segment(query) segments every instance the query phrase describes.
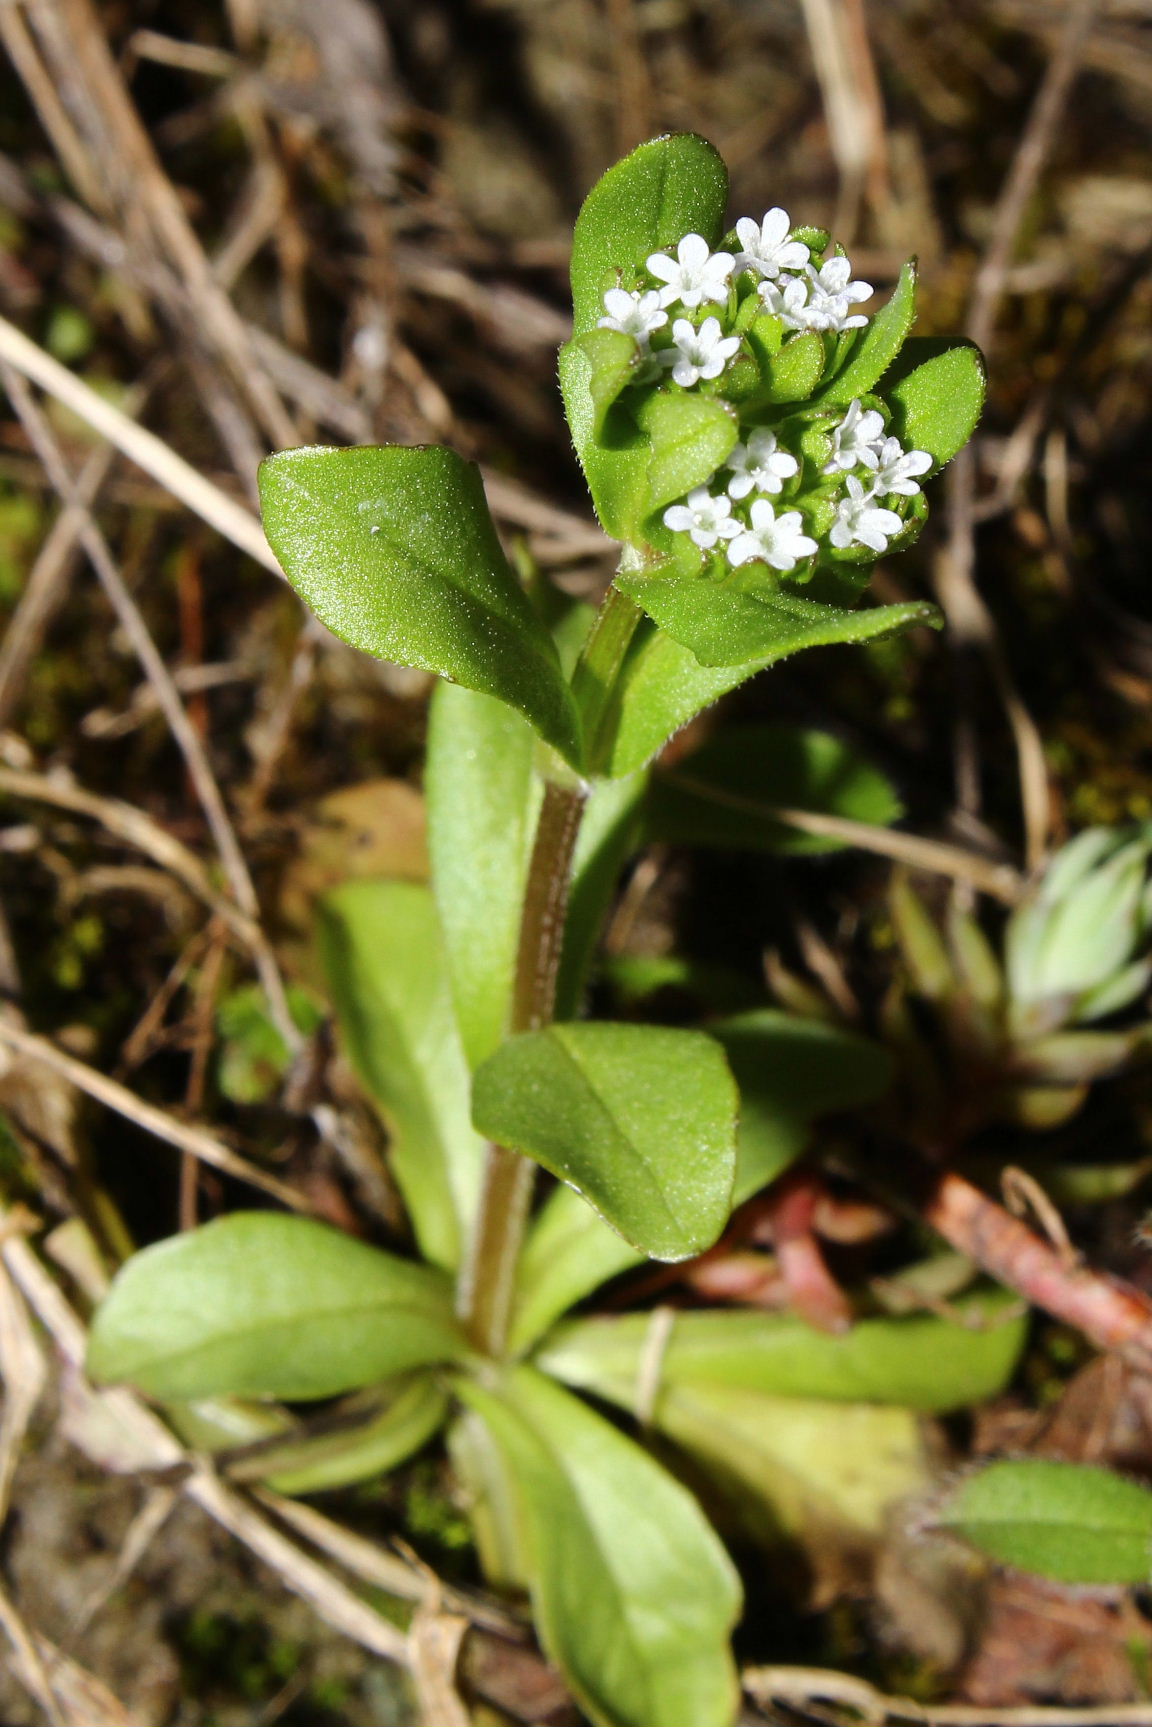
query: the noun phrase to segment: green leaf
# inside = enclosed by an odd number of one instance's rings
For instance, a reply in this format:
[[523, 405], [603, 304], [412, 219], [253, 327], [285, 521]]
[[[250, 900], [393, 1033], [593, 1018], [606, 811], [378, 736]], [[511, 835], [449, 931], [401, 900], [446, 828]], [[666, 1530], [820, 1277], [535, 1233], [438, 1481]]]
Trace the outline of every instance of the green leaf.
[[535, 734], [519, 714], [488, 696], [441, 682], [432, 699], [425, 775], [433, 878], [461, 1037], [472, 1068], [487, 1058], [505, 1038], [514, 982], [524, 890], [543, 788], [533, 766], [536, 748]]
[[609, 410], [596, 433], [597, 419], [592, 390], [593, 364], [576, 339], [559, 350], [559, 378], [567, 418], [574, 445], [601, 525], [609, 535], [623, 542], [638, 537], [645, 510], [645, 491], [650, 450], [647, 438], [621, 406]]
[[562, 1672], [595, 1727], [732, 1727], [739, 1694], [727, 1637], [740, 1609], [740, 1587], [733, 1567], [693, 1497], [642, 1450], [597, 1414], [529, 1368], [521, 1368], [492, 1390], [470, 1381], [459, 1386], [460, 1397], [480, 1416], [506, 1461], [507, 1474], [521, 1503], [530, 1543], [532, 1603], [545, 1650]]
[[473, 1119], [479, 1131], [530, 1156], [577, 1189], [626, 1240], [652, 1257], [677, 1261], [702, 1251], [717, 1239], [727, 1220], [734, 1172], [736, 1091], [720, 1046], [701, 1032], [599, 1022], [561, 1024], [513, 1038], [476, 1072], [473, 1094]]
[[845, 405], [871, 391], [901, 350], [915, 317], [916, 277], [916, 260], [909, 260], [902, 268], [896, 288], [887, 304], [862, 328], [857, 331], [844, 363], [826, 386], [814, 399], [814, 404], [824, 407]]
[[591, 368], [588, 384], [594, 411], [593, 434], [599, 440], [602, 436], [606, 417], [622, 392], [633, 379], [641, 360], [640, 347], [634, 338], [620, 331], [596, 328], [575, 339]]
[[454, 1018], [442, 935], [432, 894], [424, 885], [395, 881], [347, 882], [322, 902], [319, 929], [320, 946], [341, 1032], [357, 1075], [378, 1108], [390, 1132], [389, 1162], [405, 1199], [422, 1252], [431, 1261], [451, 1270], [458, 1264], [479, 1196], [484, 1145], [471, 1128], [468, 1069]]
[[782, 589], [738, 589], [706, 579], [674, 581], [640, 573], [618, 575], [617, 584], [668, 634], [690, 650], [702, 666], [768, 665], [804, 648], [842, 643], [856, 644], [888, 636], [918, 623], [940, 628], [942, 620], [936, 607], [920, 601], [853, 610], [806, 600]]
[[[233, 1102], [251, 1104], [267, 1101], [291, 1066], [292, 1056], [284, 1037], [270, 1016], [266, 997], [259, 985], [251, 984], [230, 991], [220, 1002], [216, 1018], [220, 1042], [217, 1079], [223, 1094]], [[287, 998], [293, 1021], [305, 1036], [313, 1034], [323, 1019], [325, 1010], [308, 992], [296, 986], [288, 986]]]
[[[794, 337], [775, 354], [764, 354], [762, 361], [765, 377], [764, 387], [757, 394], [764, 402], [778, 404], [808, 401], [820, 380], [825, 366], [825, 350], [823, 340], [817, 332], [807, 332]], [[756, 340], [756, 325], [749, 336], [755, 346]]]
[[287, 1438], [273, 1445], [262, 1446], [258, 1453], [226, 1470], [231, 1480], [267, 1482], [278, 1493], [298, 1495], [330, 1490], [377, 1478], [390, 1472], [421, 1450], [443, 1425], [449, 1412], [449, 1399], [443, 1388], [428, 1373], [414, 1373], [342, 1406], [331, 1420], [330, 1431]]
[[677, 389], [656, 390], [642, 402], [637, 418], [651, 445], [647, 477], [646, 511], [651, 514], [710, 480], [731, 453], [739, 439], [738, 418], [730, 406], [722, 400]]
[[561, 963], [557, 985], [557, 1018], [573, 1018], [578, 1011], [604, 919], [613, 898], [622, 867], [637, 843], [648, 776], [638, 773], [626, 778], [594, 780], [585, 808], [575, 852]]
[[725, 728], [654, 780], [645, 813], [649, 838], [666, 843], [753, 849], [786, 854], [815, 854], [843, 849], [845, 842], [806, 834], [772, 819], [772, 806], [831, 814], [884, 827], [899, 819], [904, 810], [889, 779], [851, 747], [831, 734], [783, 723]]
[[993, 1559], [1062, 1582], [1080, 1585], [1146, 1583], [1152, 1570], [1152, 1491], [1100, 1468], [1050, 1460], [998, 1461], [962, 1482], [937, 1513], [936, 1524], [965, 1539]]
[[[661, 1349], [659, 1389], [725, 1385], [768, 1396], [896, 1405], [930, 1413], [948, 1413], [998, 1395], [1013, 1374], [1026, 1338], [1027, 1320], [1010, 1291], [988, 1288], [956, 1302], [956, 1321], [925, 1314], [861, 1320], [840, 1336], [821, 1333], [792, 1315], [728, 1311], [678, 1311]], [[568, 1384], [630, 1410], [651, 1328], [650, 1313], [578, 1320], [559, 1327], [538, 1356], [539, 1367]]]
[[645, 1256], [609, 1227], [573, 1188], [562, 1184], [554, 1189], [530, 1225], [517, 1270], [517, 1288], [509, 1343], [514, 1355], [527, 1351], [552, 1325], [554, 1321], [608, 1280], [644, 1262]]
[[891, 1522], [892, 1506], [926, 1491], [930, 1476], [920, 1417], [903, 1407], [768, 1396], [727, 1383], [696, 1384], [671, 1387], [659, 1397], [651, 1418], [654, 1428], [705, 1468], [733, 1519], [765, 1544], [774, 1545], [783, 1537], [805, 1544], [813, 1569], [841, 1581], [877, 1550]]
[[184, 1401], [224, 1395], [302, 1400], [330, 1397], [426, 1364], [464, 1359], [468, 1346], [454, 1318], [450, 1283], [435, 1270], [402, 1260], [310, 1219], [269, 1212], [240, 1212], [156, 1244], [133, 1256], [116, 1276], [92, 1323], [87, 1369], [96, 1382], [130, 1382], [149, 1397]]
[[906, 448], [923, 450], [932, 455], [937, 468], [949, 461], [971, 437], [982, 412], [986, 388], [986, 374], [982, 355], [975, 345], [956, 339], [911, 338], [903, 349], [894, 379], [885, 381], [884, 395], [892, 409], [891, 430]]
[[606, 771], [618, 776], [631, 774], [650, 760], [677, 731], [708, 706], [771, 663], [771, 656], [738, 666], [704, 667], [689, 650], [664, 632], [645, 623], [637, 634], [615, 697], [610, 721], [613, 744]]
[[560, 381], [568, 423], [601, 522], [607, 532], [622, 541], [637, 537], [644, 512], [644, 493], [649, 456], [648, 441], [622, 413], [601, 414], [598, 434], [593, 381], [595, 368], [577, 339], [592, 332], [603, 313], [603, 292], [626, 277], [630, 286], [651, 253], [675, 246], [686, 233], [699, 232], [712, 242], [720, 232], [727, 198], [727, 170], [712, 145], [689, 133], [650, 140], [610, 169], [591, 190], [578, 217], [574, 233], [571, 269], [576, 339], [560, 351]]
[[354, 646], [385, 660], [431, 671], [498, 698], [523, 712], [540, 734], [576, 766], [580, 757], [578, 719], [552, 642], [505, 559], [488, 510], [478, 468], [441, 447], [326, 448], [317, 446], [283, 452], [266, 459], [259, 472], [265, 530], [290, 582], [331, 631]]
[[758, 1009], [711, 1024], [710, 1031], [724, 1047], [740, 1093], [740, 1104], [734, 1203], [739, 1204], [773, 1180], [808, 1147], [813, 1122], [822, 1115], [873, 1103], [883, 1096], [891, 1081], [893, 1060], [886, 1050], [871, 1040], [815, 1020], [806, 1020], [772, 1009]]
[[574, 228], [571, 268], [575, 331], [578, 336], [594, 328], [603, 312], [602, 293], [616, 284], [616, 271], [630, 272], [643, 266], [650, 253], [674, 247], [684, 235], [697, 231], [713, 244], [721, 231], [728, 193], [728, 173], [720, 156], [708, 142], [692, 133], [667, 135], [641, 145], [607, 171], [587, 195]]

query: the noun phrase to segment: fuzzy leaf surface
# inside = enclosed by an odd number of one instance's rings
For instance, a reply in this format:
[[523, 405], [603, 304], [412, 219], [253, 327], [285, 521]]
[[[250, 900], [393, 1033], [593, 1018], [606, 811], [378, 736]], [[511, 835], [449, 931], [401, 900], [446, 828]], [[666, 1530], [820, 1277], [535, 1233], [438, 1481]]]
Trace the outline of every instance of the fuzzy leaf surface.
[[1144, 1583], [1152, 1571], [1152, 1491], [1101, 1468], [1043, 1459], [996, 1462], [961, 1483], [936, 1515], [938, 1525], [964, 1538], [992, 1559], [1057, 1581], [1083, 1585]]
[[282, 452], [267, 459], [260, 468], [261, 500], [268, 539], [293, 587], [335, 635], [378, 658], [434, 672], [495, 697], [522, 711], [541, 735], [577, 766], [580, 756], [578, 719], [552, 642], [504, 557], [486, 502], [478, 468], [444, 447], [335, 448], [316, 446]]
[[122, 1267], [96, 1314], [89, 1343], [88, 1372], [97, 1383], [129, 1382], [150, 1397], [183, 1401], [226, 1395], [301, 1400], [331, 1397], [424, 1365], [463, 1359], [468, 1347], [454, 1316], [450, 1283], [433, 1269], [397, 1258], [311, 1219], [269, 1212], [237, 1212], [144, 1249]]
[[318, 939], [342, 1036], [356, 1073], [390, 1129], [389, 1163], [404, 1196], [422, 1252], [430, 1260], [450, 1270], [458, 1264], [479, 1196], [484, 1145], [471, 1127], [468, 1068], [454, 1016], [443, 937], [432, 892], [420, 883], [369, 881], [347, 883], [322, 901]]
[[902, 267], [896, 288], [886, 305], [862, 328], [857, 331], [844, 363], [828, 384], [814, 399], [815, 404], [824, 407], [847, 406], [851, 401], [871, 391], [899, 354], [916, 315], [916, 263], [912, 259]]
[[470, 1065], [475, 1067], [496, 1049], [505, 1036], [513, 988], [524, 891], [542, 793], [533, 765], [537, 742], [532, 730], [519, 713], [488, 696], [441, 682], [432, 699], [425, 777], [433, 876], [460, 1033]]
[[727, 1639], [740, 1609], [740, 1586], [732, 1565], [694, 1498], [644, 1451], [591, 1409], [530, 1368], [521, 1368], [492, 1390], [470, 1381], [459, 1386], [461, 1397], [482, 1420], [502, 1454], [527, 1526], [533, 1606], [545, 1649], [563, 1673], [593, 1727], [732, 1727], [739, 1694]]
[[606, 770], [617, 777], [632, 773], [652, 759], [666, 742], [695, 716], [771, 663], [768, 657], [741, 665], [718, 667], [702, 665], [690, 651], [665, 632], [648, 624], [641, 624], [614, 702], [612, 747]]
[[884, 394], [893, 411], [891, 428], [906, 449], [921, 449], [931, 454], [937, 467], [943, 466], [966, 444], [980, 420], [986, 393], [986, 373], [982, 355], [976, 345], [957, 339], [910, 338], [904, 347], [893, 380], [885, 382]]
[[736, 1089], [720, 1046], [703, 1033], [627, 1024], [577, 1022], [558, 1025], [510, 1039], [475, 1074], [472, 1118], [480, 1133], [530, 1156], [579, 1191], [630, 1244], [657, 1259], [679, 1260], [701, 1252], [717, 1239], [728, 1218], [735, 1159]]
[[766, 666], [804, 648], [838, 644], [856, 644], [888, 636], [919, 623], [939, 628], [942, 619], [935, 607], [922, 601], [852, 610], [807, 600], [781, 589], [738, 589], [704, 579], [675, 581], [631, 572], [617, 578], [617, 584], [671, 637], [685, 646], [704, 667], [732, 667], [754, 662]]

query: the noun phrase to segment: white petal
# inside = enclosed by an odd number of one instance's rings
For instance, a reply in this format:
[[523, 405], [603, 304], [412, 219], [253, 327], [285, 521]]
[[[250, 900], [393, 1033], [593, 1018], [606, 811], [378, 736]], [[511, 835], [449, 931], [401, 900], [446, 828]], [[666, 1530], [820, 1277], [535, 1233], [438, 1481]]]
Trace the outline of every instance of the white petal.
[[671, 378], [681, 387], [688, 388], [692, 386], [697, 382], [700, 375], [699, 368], [687, 360], [682, 358], [672, 368]]
[[651, 274], [668, 283], [680, 275], [680, 266], [666, 254], [658, 252], [649, 256], [646, 260], [646, 267]]
[[838, 518], [829, 532], [830, 543], [837, 549], [848, 549], [853, 543], [853, 531], [843, 519]]
[[727, 489], [731, 499], [740, 500], [746, 497], [753, 489], [754, 481], [751, 475], [744, 473], [738, 473], [729, 481]]
[[761, 232], [765, 252], [770, 246], [774, 249], [778, 248], [788, 236], [791, 225], [789, 215], [780, 207], [774, 207], [765, 213], [761, 227]]
[[750, 513], [753, 527], [761, 532], [774, 526], [776, 519], [774, 507], [767, 500], [758, 499], [752, 504]]
[[713, 501], [707, 485], [700, 485], [692, 490], [687, 496], [686, 502], [691, 509], [695, 511], [702, 510]]
[[690, 530], [695, 524], [695, 516], [693, 511], [682, 504], [675, 504], [665, 510], [662, 518], [665, 525], [671, 530], [681, 532]]
[[755, 559], [763, 557], [764, 553], [758, 537], [751, 533], [744, 533], [730, 542], [727, 551], [729, 563], [737, 567]]
[[735, 226], [736, 232], [742, 246], [746, 252], [753, 252], [758, 247], [760, 240], [760, 228], [754, 220], [748, 217], [743, 217], [738, 220]]
[[677, 248], [677, 256], [681, 266], [692, 268], [700, 268], [709, 257], [710, 249], [706, 240], [700, 234], [690, 233], [681, 239]]

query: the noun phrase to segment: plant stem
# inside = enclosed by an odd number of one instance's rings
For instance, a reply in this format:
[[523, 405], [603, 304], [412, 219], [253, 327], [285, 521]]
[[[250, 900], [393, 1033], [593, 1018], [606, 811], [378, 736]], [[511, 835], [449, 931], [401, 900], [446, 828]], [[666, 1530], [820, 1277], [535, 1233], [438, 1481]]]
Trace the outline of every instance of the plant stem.
[[[586, 783], [547, 779], [525, 888], [509, 1035], [537, 1030], [551, 1023], [564, 935], [573, 856], [589, 788]], [[475, 1233], [460, 1285], [460, 1313], [476, 1346], [492, 1358], [502, 1357], [506, 1348], [519, 1257], [530, 1208], [537, 1165], [508, 1148], [493, 1144], [488, 1149]], [[581, 712], [592, 772], [599, 764], [599, 750], [612, 696], [629, 643], [642, 614], [632, 601], [612, 587], [591, 629], [573, 679], [573, 691]]]
[[612, 700], [627, 651], [643, 613], [635, 603], [613, 585], [609, 590], [593, 624], [573, 676], [572, 687], [582, 718], [590, 775], [604, 770], [611, 740], [606, 734]]

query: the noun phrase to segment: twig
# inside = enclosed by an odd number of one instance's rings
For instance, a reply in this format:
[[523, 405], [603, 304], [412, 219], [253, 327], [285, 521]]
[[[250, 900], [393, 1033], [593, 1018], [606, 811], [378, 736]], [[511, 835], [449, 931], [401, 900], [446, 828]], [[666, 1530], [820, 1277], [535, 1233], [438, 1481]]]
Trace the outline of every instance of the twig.
[[952, 1170], [939, 1176], [920, 1211], [925, 1221], [956, 1249], [994, 1277], [1055, 1317], [1083, 1332], [1098, 1348], [1116, 1351], [1145, 1373], [1152, 1369], [1152, 1298], [1128, 1283], [1083, 1265], [1071, 1266], [1059, 1250], [1048, 1244], [1011, 1213]]
[[0, 1044], [43, 1063], [88, 1095], [160, 1139], [245, 1182], [259, 1188], [297, 1211], [311, 1211], [307, 1195], [269, 1174], [199, 1128], [181, 1122], [65, 1052], [51, 1042], [0, 1020]]
[[[408, 1660], [407, 1637], [271, 1525], [243, 1497], [219, 1481], [205, 1464], [193, 1468], [181, 1484], [186, 1495], [272, 1567], [287, 1587], [304, 1598], [329, 1625], [376, 1654], [406, 1667]], [[0, 1236], [0, 1254], [29, 1304], [50, 1333], [68, 1366], [82, 1377], [86, 1343], [84, 1327], [25, 1239]], [[95, 1394], [80, 1377], [81, 1395], [98, 1396], [104, 1418], [119, 1425], [139, 1456], [149, 1459], [145, 1467], [158, 1471], [185, 1468], [190, 1460], [174, 1437], [133, 1392], [118, 1388]]]
[[[975, 814], [980, 798], [973, 692], [966, 671], [965, 656], [974, 649], [986, 658], [1013, 736], [1017, 755], [1028, 868], [1036, 869], [1044, 858], [1051, 822], [1047, 768], [1041, 736], [1021, 697], [998, 638], [994, 619], [977, 587], [975, 576], [975, 459], [970, 447], [953, 462], [948, 478], [949, 537], [935, 568], [937, 595], [948, 620], [960, 683], [961, 714], [956, 736], [958, 804], [962, 809]], [[1077, 0], [1068, 12], [1061, 37], [1035, 100], [997, 206], [990, 240], [974, 282], [967, 324], [967, 334], [987, 353], [995, 332], [996, 318], [1020, 225], [1048, 155], [1099, 6], [1099, 0]]]
[[[334, 1522], [313, 1506], [281, 1496], [268, 1488], [256, 1487], [252, 1496], [292, 1529], [364, 1582], [407, 1601], [420, 1602], [426, 1595], [426, 1581], [410, 1563], [380, 1549], [374, 1543]], [[441, 1584], [441, 1598], [447, 1607], [468, 1617], [473, 1623], [504, 1637], [522, 1638], [525, 1628], [506, 1611], [469, 1592]]]
[[151, 857], [160, 867], [181, 882], [194, 896], [220, 918], [245, 947], [254, 953], [264, 940], [257, 924], [213, 888], [198, 857], [138, 807], [117, 799], [104, 797], [46, 775], [0, 766], [0, 794], [50, 805], [93, 820], [118, 839]]
[[839, 841], [916, 868], [962, 881], [1009, 905], [1017, 901], [1023, 889], [1023, 878], [1011, 865], [994, 862], [973, 851], [952, 844], [830, 814], [771, 805], [727, 791], [678, 771], [665, 771], [661, 778], [708, 801], [821, 837]]
[[[242, 911], [259, 926], [259, 905], [253, 882], [202, 742], [190, 720], [174, 681], [112, 556], [105, 539], [89, 513], [78, 533], [85, 551], [149, 679], [184, 760], [236, 900]], [[56, 438], [21, 376], [0, 358], [0, 375], [46, 471], [63, 498], [82, 507]], [[290, 1051], [297, 1052], [303, 1043], [292, 1017], [279, 967], [270, 946], [262, 940], [254, 952], [254, 961], [273, 1021]]]
[[51, 1686], [39, 1651], [23, 1620], [5, 1592], [0, 1587], [0, 1627], [11, 1642], [15, 1655], [15, 1672], [20, 1681], [36, 1700], [54, 1727], [70, 1727], [62, 1714]]
[[1093, 1707], [1016, 1706], [1004, 1708], [962, 1704], [923, 1704], [905, 1697], [886, 1694], [866, 1680], [832, 1670], [805, 1667], [773, 1666], [744, 1669], [742, 1676], [744, 1688], [757, 1703], [826, 1701], [850, 1709], [876, 1727], [886, 1722], [908, 1722], [920, 1727], [1152, 1727], [1152, 1703], [1116, 1704]]
[[219, 533], [278, 577], [283, 575], [255, 515], [190, 466], [164, 442], [100, 396], [4, 318], [0, 317], [0, 358], [64, 404]]

